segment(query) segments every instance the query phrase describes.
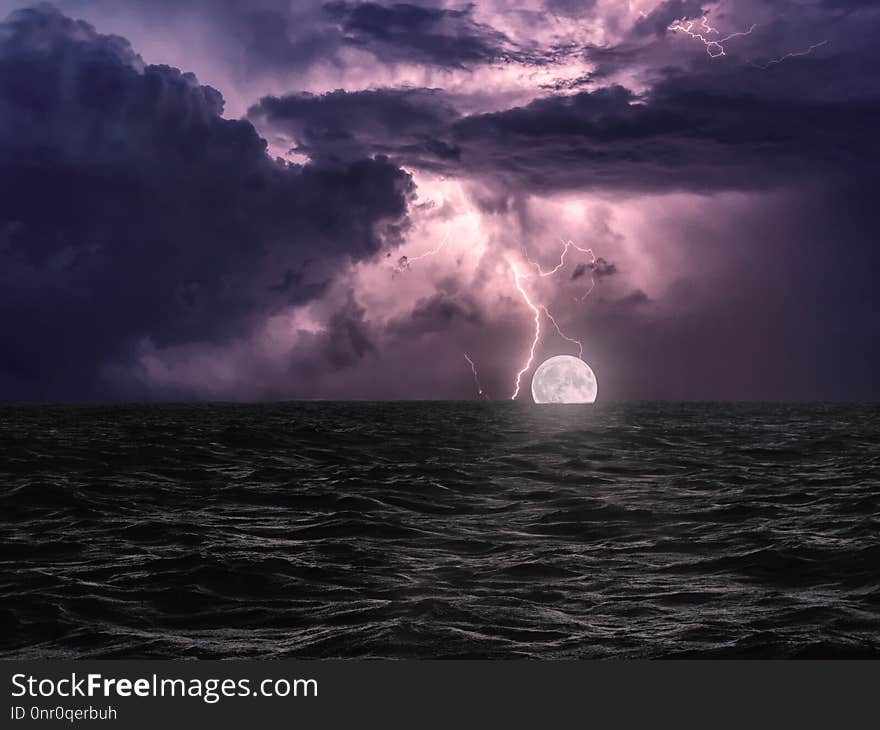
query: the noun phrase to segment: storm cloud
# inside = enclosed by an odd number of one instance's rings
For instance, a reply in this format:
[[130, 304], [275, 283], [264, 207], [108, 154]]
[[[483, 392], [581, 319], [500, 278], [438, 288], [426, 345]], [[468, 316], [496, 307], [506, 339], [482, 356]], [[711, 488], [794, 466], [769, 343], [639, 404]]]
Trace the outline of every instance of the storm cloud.
[[[400, 235], [413, 185], [408, 175], [383, 159], [364, 159], [337, 166], [293, 165], [269, 159], [265, 144], [249, 122], [222, 119], [222, 95], [175, 68], [144, 65], [122, 38], [99, 35], [86, 23], [74, 21], [46, 6], [14, 13], [0, 28], [0, 156], [0, 322], [7, 340], [0, 359], [4, 397], [61, 398], [93, 392], [101, 364], [123, 357], [142, 339], [162, 346], [196, 339], [217, 341], [241, 333], [257, 316], [308, 298], [339, 262], [366, 258]], [[277, 287], [285, 271], [300, 269], [307, 259], [314, 260], [294, 286]]]
[[[575, 336], [601, 381], [603, 398], [874, 398], [880, 357], [876, 327], [878, 121], [880, 117], [880, 55], [873, 32], [880, 10], [869, 2], [642, 2], [437, 3], [160, 0], [59, 0], [60, 12], [47, 5], [17, 10], [0, 25], [0, 160], [0, 398], [7, 400], [109, 400], [121, 398], [475, 397], [467, 353], [492, 397], [507, 397], [534, 335], [534, 314], [514, 280], [558, 322], [559, 334], [545, 315], [535, 358], [576, 351]], [[706, 15], [719, 36], [739, 32], [714, 59], [700, 40], [668, 28], [675, 19]], [[561, 262], [562, 240], [593, 250], [573, 251]], [[546, 271], [564, 262], [555, 276], [535, 276], [533, 261]], [[24, 0], [0, 0], [0, 9], [22, 6]]]
[[295, 149], [313, 159], [329, 158], [336, 160], [356, 159], [375, 153], [442, 158], [448, 156], [437, 134], [456, 120], [459, 116], [450, 102], [439, 89], [383, 89], [360, 91], [349, 93], [339, 90], [320, 95], [301, 93], [280, 97], [265, 97], [249, 111], [249, 118], [265, 127], [289, 136], [295, 143]]
[[330, 2], [323, 6], [324, 13], [339, 24], [345, 43], [369, 50], [379, 57], [433, 65], [461, 67], [498, 60], [514, 52], [511, 42], [505, 35], [487, 25], [476, 22], [473, 17], [473, 4], [460, 9], [438, 8], [406, 3], [382, 4], [371, 2]]
[[453, 108], [436, 89], [382, 90], [309, 96], [267, 97], [251, 110], [251, 116], [299, 141], [300, 149], [317, 157], [329, 152], [341, 157], [379, 152], [418, 167], [433, 167], [447, 173], [491, 176], [496, 182], [518, 190], [617, 189], [628, 191], [754, 189], [812, 177], [869, 174], [880, 149], [872, 121], [880, 117], [880, 101], [873, 99], [779, 99], [743, 90], [725, 91], [723, 86], [694, 86], [691, 80], [674, 78], [657, 85], [649, 95], [640, 96], [621, 86], [538, 99], [525, 106], [492, 113], [454, 117]]

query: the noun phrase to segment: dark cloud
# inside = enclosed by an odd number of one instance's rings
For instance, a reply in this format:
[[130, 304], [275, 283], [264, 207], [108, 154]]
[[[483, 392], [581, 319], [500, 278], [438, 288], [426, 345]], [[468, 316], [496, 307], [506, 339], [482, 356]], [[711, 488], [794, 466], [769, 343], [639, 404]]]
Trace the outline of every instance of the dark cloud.
[[780, 101], [743, 94], [727, 94], [722, 90], [682, 90], [673, 80], [660, 85], [642, 100], [620, 86], [539, 100], [521, 108], [465, 118], [453, 125], [450, 141], [461, 150], [462, 167], [507, 180], [509, 184], [536, 190], [591, 187], [654, 190], [754, 189], [784, 181], [844, 171], [850, 175], [876, 157], [879, 145], [868, 120], [880, 113], [880, 100], [853, 100], [848, 102]]
[[437, 131], [450, 125], [459, 116], [443, 93], [434, 89], [385, 89], [360, 91], [348, 93], [340, 90], [320, 95], [301, 93], [278, 97], [265, 97], [249, 111], [249, 117], [256, 123], [286, 135], [296, 142], [296, 149], [315, 159], [347, 160], [360, 158], [368, 154], [405, 154], [409, 159], [414, 156], [447, 158], [454, 155], [454, 150], [448, 150], [436, 136]]
[[618, 305], [625, 307], [631, 307], [650, 303], [652, 300], [643, 290], [637, 289], [632, 292], [618, 301]]
[[337, 369], [353, 366], [368, 352], [374, 352], [376, 348], [371, 339], [368, 327], [364, 319], [365, 310], [355, 302], [354, 298], [350, 296], [342, 307], [338, 308], [329, 319], [325, 331], [321, 333], [320, 338], [322, 345], [320, 349], [321, 359]]
[[725, 87], [676, 76], [658, 84], [643, 98], [618, 85], [592, 91], [539, 99], [525, 106], [492, 113], [460, 117], [450, 122], [453, 112], [437, 90], [386, 90], [266, 99], [252, 111], [272, 128], [288, 131], [319, 157], [327, 151], [341, 156], [383, 152], [417, 167], [436, 167], [450, 174], [480, 175], [492, 179], [495, 187], [535, 190], [603, 188], [634, 191], [756, 189], [782, 183], [842, 173], [851, 176], [869, 170], [880, 149], [872, 121], [880, 114], [880, 99], [790, 99]]
[[597, 279], [599, 279], [616, 274], [618, 271], [616, 265], [602, 257], [597, 257], [595, 261], [591, 263], [580, 262], [572, 272], [571, 279], [575, 280], [585, 276], [588, 272]]
[[[373, 255], [387, 239], [398, 237], [412, 189], [410, 177], [384, 159], [364, 159], [333, 166], [293, 166], [269, 160], [263, 142], [249, 122], [223, 120], [221, 94], [174, 68], [144, 65], [123, 39], [99, 35], [91, 28], [45, 6], [13, 13], [0, 28], [0, 238], [0, 321], [7, 344], [0, 355], [0, 393], [5, 399], [82, 398], [102, 391], [96, 375], [104, 363], [125, 358], [143, 339], [162, 347], [192, 340], [221, 341], [242, 331], [258, 316], [315, 295], [339, 262]], [[348, 331], [355, 352], [363, 345]]]
[[477, 304], [464, 294], [451, 294], [440, 292], [432, 296], [418, 301], [410, 314], [404, 319], [392, 322], [387, 328], [387, 333], [397, 336], [413, 338], [446, 330], [455, 323], [478, 325], [484, 321]]
[[317, 298], [326, 291], [330, 283], [330, 278], [310, 283], [307, 278], [309, 265], [312, 259], [306, 259], [295, 269], [287, 268], [278, 282], [269, 286], [268, 291], [280, 294], [287, 294], [290, 298], [289, 303]]
[[458, 10], [402, 3], [386, 5], [369, 2], [360, 3], [333, 2], [324, 5], [324, 12], [339, 24], [346, 43], [368, 50], [383, 59], [449, 67], [464, 67], [498, 60], [513, 52], [512, 44], [503, 34], [486, 25], [478, 23], [473, 19], [473, 4]]

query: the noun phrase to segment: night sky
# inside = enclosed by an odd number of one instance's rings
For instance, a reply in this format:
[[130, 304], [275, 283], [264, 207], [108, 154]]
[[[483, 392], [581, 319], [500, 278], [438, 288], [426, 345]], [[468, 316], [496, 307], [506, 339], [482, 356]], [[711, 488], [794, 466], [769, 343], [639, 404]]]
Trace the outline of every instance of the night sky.
[[880, 4], [875, 0], [741, 0], [717, 3], [688, 0], [492, 0], [475, 4], [200, 0], [62, 0], [53, 6], [0, 0], [0, 355], [0, 401], [361, 399], [479, 398], [468, 355], [489, 398], [510, 398], [540, 323], [533, 365], [556, 354], [582, 354], [599, 378], [599, 399], [872, 400], [880, 399], [880, 143]]

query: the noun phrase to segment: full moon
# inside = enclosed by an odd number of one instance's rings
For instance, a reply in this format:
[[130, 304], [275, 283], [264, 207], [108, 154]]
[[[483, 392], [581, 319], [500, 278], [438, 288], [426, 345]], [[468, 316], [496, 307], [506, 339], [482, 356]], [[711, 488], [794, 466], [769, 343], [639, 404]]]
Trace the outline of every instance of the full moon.
[[559, 355], [547, 359], [535, 370], [531, 386], [534, 403], [594, 403], [597, 396], [597, 381], [592, 369], [581, 359], [568, 355]]

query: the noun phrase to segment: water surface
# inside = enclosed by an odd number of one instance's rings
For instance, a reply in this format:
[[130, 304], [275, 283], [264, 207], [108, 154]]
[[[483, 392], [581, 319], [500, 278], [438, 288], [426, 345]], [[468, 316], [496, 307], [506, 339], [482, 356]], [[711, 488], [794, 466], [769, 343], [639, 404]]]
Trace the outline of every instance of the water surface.
[[312, 403], [260, 405], [163, 405], [0, 408], [0, 612], [0, 657], [487, 657], [880, 656], [880, 405], [597, 404], [593, 406], [539, 406], [514, 403]]

